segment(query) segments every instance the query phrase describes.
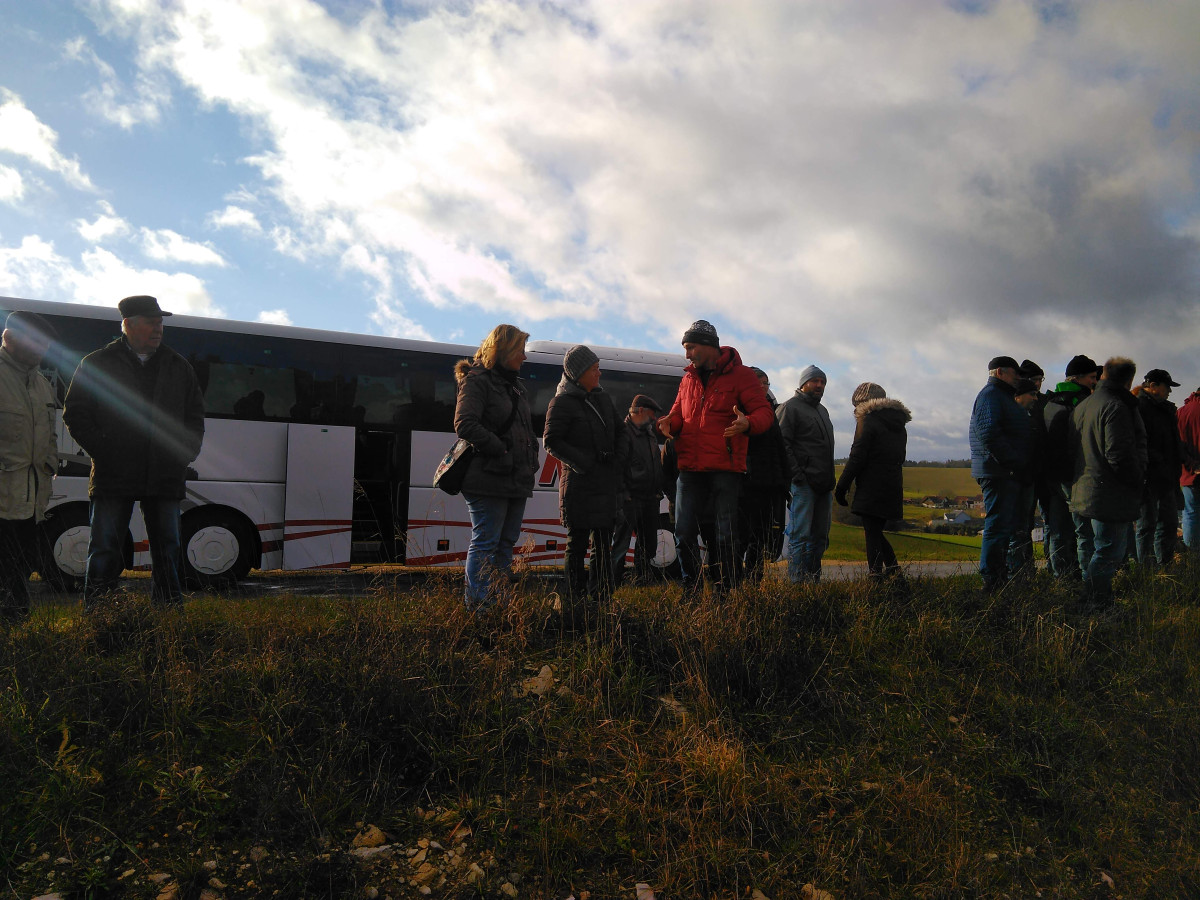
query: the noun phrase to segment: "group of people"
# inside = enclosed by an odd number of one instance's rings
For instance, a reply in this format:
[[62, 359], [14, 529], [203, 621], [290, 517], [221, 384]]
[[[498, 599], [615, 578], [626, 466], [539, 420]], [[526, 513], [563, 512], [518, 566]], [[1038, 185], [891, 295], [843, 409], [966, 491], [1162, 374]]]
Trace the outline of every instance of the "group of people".
[[[903, 587], [903, 576], [884, 532], [885, 522], [902, 518], [903, 472], [910, 412], [876, 383], [863, 383], [852, 394], [857, 424], [849, 460], [840, 478], [835, 479], [833, 427], [822, 400], [828, 376], [815, 365], [805, 368], [794, 396], [778, 405], [765, 372], [744, 364], [736, 348], [722, 345], [713, 324], [699, 319], [686, 330], [681, 342], [689, 364], [668, 410], [644, 393], [635, 396], [623, 421], [601, 383], [600, 358], [586, 345], [575, 345], [564, 354], [562, 378], [547, 410], [543, 437], [546, 450], [560, 462], [559, 512], [566, 531], [565, 588], [569, 599], [606, 600], [623, 576], [631, 539], [635, 538], [633, 579], [648, 581], [659, 532], [659, 504], [665, 491], [673, 508], [675, 545], [685, 596], [698, 594], [707, 578], [718, 597], [744, 579], [761, 579], [767, 559], [774, 559], [787, 509], [788, 578], [797, 583], [818, 581], [831, 527], [833, 502], [848, 505], [864, 524], [871, 577]], [[510, 324], [495, 327], [472, 358], [456, 364], [458, 395], [454, 425], [457, 435], [471, 443], [477, 454], [462, 489], [473, 527], [466, 560], [465, 597], [469, 608], [486, 608], [496, 601], [496, 580], [509, 574], [526, 499], [532, 495], [539, 448], [520, 374], [527, 334]], [[701, 539], [708, 556], [702, 565]]]
[[[90, 539], [84, 589], [85, 608], [91, 608], [113, 593], [125, 564], [124, 540], [135, 502], [140, 502], [152, 559], [152, 599], [161, 606], [182, 602], [180, 508], [189, 466], [199, 453], [204, 432], [204, 403], [198, 380], [188, 361], [163, 344], [163, 311], [154, 297], [139, 294], [119, 301], [122, 336], [83, 358], [73, 376], [63, 406], [63, 419], [72, 437], [92, 458], [89, 486]], [[28, 578], [47, 556], [39, 546], [38, 524], [44, 520], [58, 463], [55, 392], [38, 368], [58, 336], [45, 318], [25, 310], [9, 314], [0, 342], [0, 568], [0, 615], [12, 621], [29, 613]]]
[[1200, 466], [1200, 390], [1190, 395], [1181, 411], [1168, 399], [1176, 383], [1165, 369], [1149, 369], [1140, 385], [1135, 385], [1136, 363], [1124, 357], [1112, 357], [1102, 367], [1085, 355], [1074, 356], [1066, 366], [1064, 378], [1053, 391], [1042, 392], [1045, 373], [1034, 361], [1002, 356], [990, 360], [988, 381], [975, 400], [970, 426], [972, 473], [982, 488], [986, 513], [979, 566], [986, 592], [996, 592], [1032, 568], [1031, 530], [1036, 507], [1043, 511], [1048, 565], [1055, 577], [1080, 581], [1083, 605], [1098, 610], [1113, 604], [1113, 577], [1131, 554], [1147, 569], [1167, 566], [1174, 558], [1180, 506], [1184, 511], [1184, 542], [1192, 553], [1200, 551], [1200, 536], [1196, 529], [1195, 478]]
[[[696, 595], [707, 578], [718, 596], [745, 579], [758, 580], [776, 554], [786, 512], [787, 578], [796, 583], [819, 581], [835, 503], [848, 506], [863, 522], [870, 576], [903, 588], [903, 576], [883, 526], [901, 517], [909, 409], [871, 381], [854, 390], [855, 437], [840, 478], [835, 478], [833, 427], [823, 401], [828, 376], [815, 364], [803, 369], [794, 396], [777, 405], [764, 371], [747, 366], [707, 320], [697, 320], [684, 332], [681, 342], [689, 364], [667, 411], [655, 398], [638, 393], [623, 419], [602, 386], [600, 359], [591, 348], [577, 344], [564, 354], [562, 377], [545, 417], [544, 446], [561, 464], [559, 511], [566, 530], [565, 585], [570, 598], [606, 599], [624, 576], [628, 549], [635, 539], [632, 578], [643, 583], [651, 579], [663, 493], [672, 501], [675, 546], [686, 595]], [[972, 473], [982, 487], [986, 514], [980, 559], [985, 591], [994, 592], [1032, 567], [1031, 529], [1037, 506], [1044, 512], [1048, 565], [1057, 577], [1080, 580], [1087, 603], [1110, 604], [1113, 577], [1131, 549], [1147, 568], [1171, 563], [1181, 507], [1185, 544], [1200, 553], [1195, 484], [1200, 467], [1200, 389], [1177, 411], [1169, 396], [1178, 383], [1163, 369], [1151, 369], [1135, 388], [1133, 361], [1115, 356], [1102, 367], [1081, 354], [1071, 359], [1056, 390], [1043, 393], [1044, 371], [1030, 360], [994, 357], [970, 418]], [[73, 438], [91, 457], [89, 544], [83, 599], [89, 608], [113, 591], [125, 562], [124, 538], [135, 501], [141, 503], [152, 560], [152, 599], [165, 605], [182, 600], [180, 506], [190, 463], [198, 456], [204, 433], [204, 402], [191, 364], [163, 343], [164, 312], [154, 297], [139, 295], [120, 300], [121, 336], [81, 361], [66, 394], [62, 417]], [[529, 334], [512, 325], [498, 325], [455, 371], [458, 389], [453, 429], [476, 451], [462, 487], [472, 525], [465, 575], [467, 606], [480, 609], [494, 603], [498, 578], [508, 575], [538, 463], [538, 440], [520, 373]], [[28, 615], [28, 575], [40, 565], [37, 524], [44, 519], [58, 462], [54, 391], [38, 368], [57, 338], [51, 324], [33, 312], [15, 311], [6, 320], [0, 347], [0, 611], [9, 620]]]

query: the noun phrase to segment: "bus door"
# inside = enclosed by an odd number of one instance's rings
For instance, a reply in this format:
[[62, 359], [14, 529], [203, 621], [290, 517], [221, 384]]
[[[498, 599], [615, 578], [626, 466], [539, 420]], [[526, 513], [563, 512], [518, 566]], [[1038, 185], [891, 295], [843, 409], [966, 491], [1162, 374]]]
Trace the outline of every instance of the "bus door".
[[348, 568], [351, 560], [355, 439], [355, 428], [346, 426], [289, 424], [285, 508], [283, 568], [287, 570], [313, 568]]

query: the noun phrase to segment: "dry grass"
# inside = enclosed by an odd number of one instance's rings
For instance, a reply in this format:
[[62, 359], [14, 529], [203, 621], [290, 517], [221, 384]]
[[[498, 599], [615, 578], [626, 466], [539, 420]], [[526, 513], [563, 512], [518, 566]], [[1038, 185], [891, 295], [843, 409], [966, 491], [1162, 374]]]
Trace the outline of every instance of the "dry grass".
[[[517, 584], [507, 611], [480, 619], [463, 613], [456, 582], [440, 579], [401, 594], [381, 584], [374, 597], [356, 600], [280, 599], [194, 602], [182, 613], [160, 613], [138, 602], [88, 619], [47, 613], [0, 636], [0, 863], [14, 897], [70, 889], [82, 896], [154, 896], [137, 878], [153, 870], [197, 882], [195, 848], [273, 847], [278, 864], [258, 872], [255, 893], [341, 897], [363, 885], [360, 870], [329, 861], [365, 820], [401, 836], [418, 834], [424, 809], [439, 807], [472, 825], [474, 840], [523, 877], [522, 897], [631, 896], [634, 881], [647, 881], [670, 897], [744, 897], [752, 887], [780, 899], [810, 881], [839, 897], [1091, 897], [1107, 895], [1102, 872], [1124, 896], [1185, 897], [1200, 891], [1200, 624], [1195, 575], [1127, 581], [1124, 615], [1092, 619], [1071, 616], [1069, 593], [1046, 580], [983, 603], [971, 578], [922, 581], [903, 603], [864, 583], [740, 590], [724, 602], [681, 602], [677, 588], [621, 590], [613, 607], [563, 624], [548, 584]], [[523, 693], [520, 685], [547, 663], [555, 672], [555, 688], [542, 696]]]

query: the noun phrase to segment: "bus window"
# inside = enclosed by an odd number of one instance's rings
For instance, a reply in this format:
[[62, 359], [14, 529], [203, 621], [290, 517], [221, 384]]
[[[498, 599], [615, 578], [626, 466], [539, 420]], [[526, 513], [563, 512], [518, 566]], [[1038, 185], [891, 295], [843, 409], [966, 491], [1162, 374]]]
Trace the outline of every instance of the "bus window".
[[397, 408], [412, 403], [412, 397], [406, 381], [401, 377], [359, 376], [349, 399], [356, 407], [362, 407], [365, 424], [376, 426], [389, 426], [393, 423]]
[[206, 414], [252, 419], [286, 419], [297, 399], [294, 379], [291, 371], [261, 366], [251, 366], [228, 363], [208, 363], [208, 385], [205, 394]]

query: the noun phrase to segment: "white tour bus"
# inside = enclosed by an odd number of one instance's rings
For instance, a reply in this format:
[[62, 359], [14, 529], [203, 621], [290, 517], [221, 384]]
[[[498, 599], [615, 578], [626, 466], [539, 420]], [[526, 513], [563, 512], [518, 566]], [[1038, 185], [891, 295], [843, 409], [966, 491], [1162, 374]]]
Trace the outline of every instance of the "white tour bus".
[[[215, 585], [242, 578], [251, 570], [345, 568], [352, 564], [395, 563], [417, 566], [461, 565], [471, 533], [464, 500], [430, 487], [433, 470], [453, 440], [454, 362], [473, 355], [476, 347], [176, 315], [167, 320], [164, 342], [190, 361], [204, 390], [206, 436], [182, 505], [184, 575], [191, 584]], [[58, 428], [60, 464], [46, 521], [40, 570], [45, 579], [63, 586], [78, 586], [84, 574], [89, 533], [87, 485], [90, 462], [60, 422]], [[41, 366], [62, 402], [78, 360], [121, 334], [117, 309], [0, 297], [0, 317], [19, 309], [36, 312], [51, 321], [61, 338]], [[674, 354], [593, 347], [602, 361], [603, 385], [621, 411], [638, 392], [654, 397], [666, 410], [673, 400], [687, 360]], [[542, 451], [535, 492], [526, 509], [519, 552], [531, 565], [562, 565], [566, 536], [557, 514], [558, 462]], [[521, 374], [528, 387], [536, 432], [542, 432], [546, 408], [556, 389], [567, 344], [530, 341]], [[126, 568], [149, 568], [149, 549], [139, 510], [134, 513], [126, 545]], [[665, 515], [655, 559], [664, 569], [674, 563], [674, 548]]]

